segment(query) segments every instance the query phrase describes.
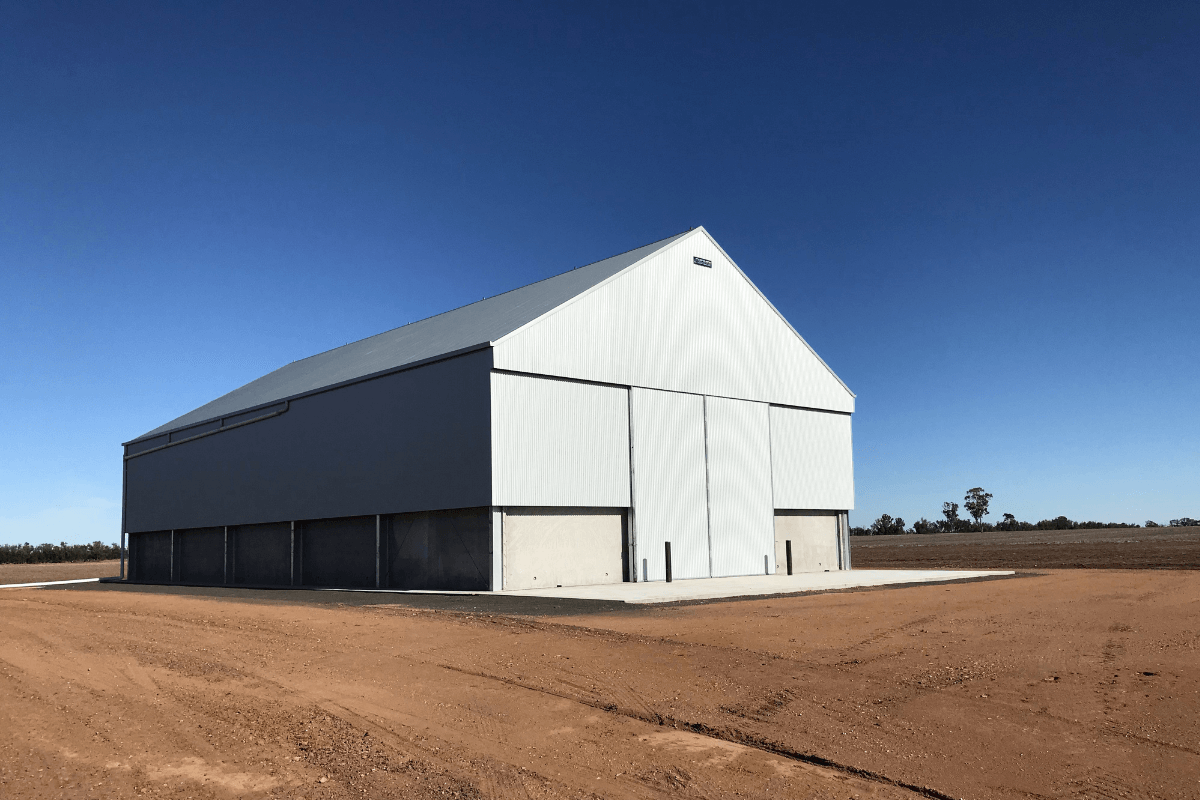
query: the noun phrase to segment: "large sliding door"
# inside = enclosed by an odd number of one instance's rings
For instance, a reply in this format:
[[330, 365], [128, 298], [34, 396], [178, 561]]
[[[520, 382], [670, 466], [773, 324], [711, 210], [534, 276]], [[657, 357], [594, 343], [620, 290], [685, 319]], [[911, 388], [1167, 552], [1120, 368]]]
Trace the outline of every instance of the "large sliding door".
[[708, 474], [708, 494], [712, 577], [774, 573], [773, 503], [772, 499], [769, 418], [767, 404], [734, 399], [705, 397]]
[[682, 579], [710, 576], [704, 417], [704, 399], [698, 395], [634, 388], [630, 392], [634, 520], [636, 546], [634, 564], [638, 580], [663, 580], [665, 576], [664, 542], [671, 542], [673, 578]]

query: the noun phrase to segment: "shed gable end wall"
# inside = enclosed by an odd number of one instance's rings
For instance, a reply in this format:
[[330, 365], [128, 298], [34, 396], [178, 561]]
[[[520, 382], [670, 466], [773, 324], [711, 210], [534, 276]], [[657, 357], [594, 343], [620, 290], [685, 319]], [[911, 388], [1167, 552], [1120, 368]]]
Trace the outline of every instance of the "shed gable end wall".
[[[852, 395], [703, 231], [696, 231], [633, 268], [494, 344], [494, 367], [500, 369], [633, 386], [850, 412], [855, 405]], [[696, 257], [712, 263], [711, 268], [695, 264]]]

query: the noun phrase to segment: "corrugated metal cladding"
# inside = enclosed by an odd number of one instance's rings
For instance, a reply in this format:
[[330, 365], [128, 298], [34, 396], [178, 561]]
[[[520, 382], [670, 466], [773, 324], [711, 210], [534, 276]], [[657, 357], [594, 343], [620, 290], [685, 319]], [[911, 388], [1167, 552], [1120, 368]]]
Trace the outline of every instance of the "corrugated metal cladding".
[[709, 552], [707, 532], [707, 502], [703, 397], [693, 395], [633, 388], [630, 395], [633, 466], [635, 564], [638, 580], [663, 580], [665, 576], [664, 541], [671, 541], [673, 578], [709, 577]]
[[[639, 265], [494, 343], [494, 368], [619, 384], [850, 412], [854, 411], [854, 397], [701, 229], [674, 242]], [[695, 256], [713, 261], [711, 269], [692, 263]]]
[[148, 433], [139, 439], [332, 385], [444, 355], [497, 340], [679, 238], [688, 235], [683, 233], [489, 298], [288, 364]]
[[771, 484], [770, 437], [768, 405], [761, 403], [710, 397], [705, 399], [709, 494], [709, 519], [712, 554], [712, 576], [717, 577], [770, 573], [774, 572], [773, 510]]
[[854, 492], [851, 432], [851, 419], [848, 415], [809, 411], [771, 406], [770, 413], [774, 506], [778, 509], [807, 509], [848, 510], [854, 508]]
[[628, 393], [625, 389], [526, 376], [492, 373], [492, 505], [500, 506], [626, 507], [630, 505]]

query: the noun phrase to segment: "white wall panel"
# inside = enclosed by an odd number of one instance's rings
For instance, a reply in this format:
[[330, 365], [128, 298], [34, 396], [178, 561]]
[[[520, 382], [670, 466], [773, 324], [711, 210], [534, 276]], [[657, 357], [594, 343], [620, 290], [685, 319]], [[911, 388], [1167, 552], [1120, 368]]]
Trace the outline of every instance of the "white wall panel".
[[492, 505], [501, 506], [626, 507], [630, 505], [628, 395], [626, 389], [515, 375], [492, 373]]
[[503, 516], [503, 554], [504, 590], [617, 583], [622, 582], [622, 538], [624, 512], [598, 509], [531, 508], [506, 511]]
[[664, 542], [671, 541], [673, 577], [677, 579], [709, 577], [709, 565], [703, 398], [699, 396], [634, 388], [630, 391], [634, 508], [635, 562], [639, 580], [643, 580], [643, 559], [649, 580], [663, 580], [665, 576]]
[[772, 406], [770, 412], [773, 493], [775, 509], [806, 509], [849, 510], [854, 508], [854, 494], [851, 419], [848, 415], [810, 411]]
[[768, 406], [762, 403], [709, 397], [705, 399], [708, 466], [709, 523], [710, 529], [712, 576], [717, 577], [774, 573], [773, 506], [771, 478], [770, 437]]
[[[702, 229], [695, 231], [643, 263], [495, 343], [493, 354], [495, 368], [659, 389], [852, 412], [855, 399]], [[696, 255], [712, 262], [711, 269], [692, 263]]]

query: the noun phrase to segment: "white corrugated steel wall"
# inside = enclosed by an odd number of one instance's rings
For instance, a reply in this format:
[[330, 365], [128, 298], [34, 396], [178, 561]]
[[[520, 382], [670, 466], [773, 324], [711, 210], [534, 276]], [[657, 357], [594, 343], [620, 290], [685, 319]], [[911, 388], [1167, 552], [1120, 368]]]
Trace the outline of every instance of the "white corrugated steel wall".
[[[702, 230], [694, 232], [633, 269], [495, 343], [493, 355], [495, 368], [635, 386], [851, 412], [855, 399]], [[710, 269], [692, 263], [695, 255], [712, 261]]]
[[492, 373], [492, 476], [493, 506], [515, 506], [626, 507], [630, 506], [628, 395], [627, 389], [524, 376]]
[[704, 411], [702, 396], [633, 388], [630, 392], [633, 473], [635, 558], [638, 579], [661, 580], [665, 578], [664, 542], [671, 541], [673, 577], [679, 579], [709, 577], [705, 459]]
[[850, 415], [794, 409], [771, 406], [770, 411], [772, 474], [775, 509], [806, 509], [849, 510], [854, 508], [854, 492], [851, 423]]
[[705, 397], [709, 495], [709, 515], [712, 573], [713, 577], [774, 573], [774, 511], [771, 483], [770, 432], [768, 406], [762, 403]]

